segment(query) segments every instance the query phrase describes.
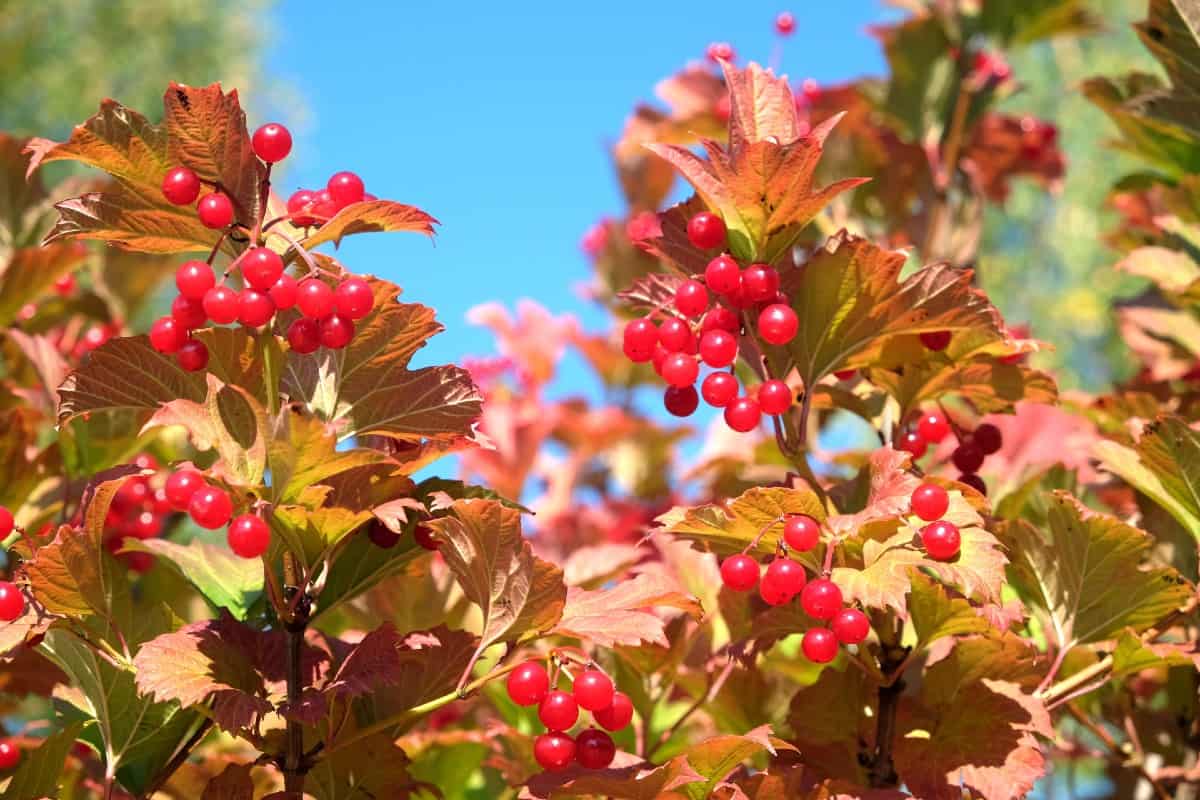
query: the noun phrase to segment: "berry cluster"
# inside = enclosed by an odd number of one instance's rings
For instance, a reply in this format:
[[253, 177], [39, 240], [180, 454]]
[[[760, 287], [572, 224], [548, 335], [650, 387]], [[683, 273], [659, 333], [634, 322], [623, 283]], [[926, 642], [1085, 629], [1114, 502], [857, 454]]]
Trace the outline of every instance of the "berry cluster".
[[[379, 520], [375, 519], [366, 527], [369, 540], [376, 546], [383, 549], [389, 549], [395, 546], [402, 538], [402, 534], [391, 530]], [[435, 551], [440, 548], [440, 543], [434, 536], [432, 529], [424, 525], [417, 525], [413, 531], [414, 542], [426, 550]]]
[[267, 551], [271, 539], [269, 526], [262, 518], [254, 514], [246, 513], [233, 517], [233, 504], [227, 492], [219, 488], [210, 486], [200, 472], [189, 469], [180, 469], [169, 475], [164, 488], [167, 500], [173, 510], [187, 512], [193, 521], [202, 528], [212, 530], [228, 525], [227, 540], [232, 552], [243, 558], [257, 558]]
[[1003, 442], [1002, 434], [998, 427], [990, 423], [979, 424], [973, 431], [965, 431], [952, 424], [944, 414], [938, 411], [923, 413], [915, 423], [907, 426], [900, 434], [894, 446], [911, 454], [914, 460], [922, 458], [931, 444], [935, 445], [943, 441], [947, 435], [954, 433], [958, 440], [958, 446], [952, 451], [950, 460], [959, 471], [958, 482], [968, 485], [986, 496], [987, 486], [978, 473], [988, 455], [994, 454], [1001, 449]]
[[[160, 486], [155, 488], [158, 476], [138, 475], [125, 481], [114, 495], [105, 519], [103, 543], [108, 550], [135, 572], [144, 573], [154, 565], [154, 556], [144, 552], [119, 553], [126, 538], [143, 540], [156, 538], [162, 535], [167, 515], [173, 511], [167, 499], [165, 489]], [[159, 466], [156, 460], [148, 454], [141, 454], [134, 460], [135, 465], [143, 470], [158, 470]]]
[[[375, 302], [369, 283], [358, 277], [346, 276], [333, 286], [314, 274], [298, 280], [285, 273], [284, 259], [272, 249], [257, 243], [238, 256], [219, 282], [210, 261], [188, 260], [176, 269], [177, 296], [172, 303], [171, 314], [154, 322], [149, 333], [152, 346], [161, 353], [175, 355], [181, 367], [192, 372], [206, 368], [209, 354], [203, 342], [191, 336], [194, 330], [210, 322], [219, 325], [238, 323], [251, 329], [271, 324], [277, 312], [296, 308], [301, 316], [291, 323], [286, 333], [290, 348], [301, 354], [312, 353], [322, 346], [332, 349], [344, 348], [354, 337], [355, 322], [368, 315]], [[365, 193], [362, 180], [352, 172], [340, 172], [331, 177], [326, 188], [318, 192], [299, 190], [288, 201], [288, 218], [301, 228], [320, 224], [350, 204], [373, 198]], [[254, 151], [261, 160], [269, 164], [282, 160], [291, 150], [291, 135], [283, 125], [270, 124], [260, 127], [252, 137]], [[196, 209], [201, 221], [208, 227], [221, 231], [236, 223], [232, 200], [217, 187], [200, 199]], [[172, 204], [191, 205], [200, 193], [201, 179], [190, 169], [182, 165], [169, 170], [162, 185], [164, 195]], [[225, 285], [225, 278], [240, 273], [242, 288]]]
[[[516, 668], [507, 679], [507, 692], [511, 700], [521, 706], [538, 706], [538, 717], [548, 731], [538, 736], [534, 744], [534, 757], [543, 769], [553, 771], [566, 769], [573, 761], [588, 769], [603, 769], [610, 765], [615, 755], [616, 747], [608, 731], [619, 731], [630, 724], [633, 714], [632, 700], [625, 694], [615, 690], [612, 680], [599, 669], [588, 667], [575, 678], [570, 691], [552, 690], [550, 676], [539, 661], [527, 661]], [[573, 737], [567, 733], [577, 722], [581, 708], [591, 712], [593, 720], [601, 728], [590, 727]]]
[[[0, 581], [0, 621], [10, 622], [18, 618], [24, 613], [25, 607], [24, 598], [18, 586], [10, 581]], [[0, 506], [0, 539], [5, 539], [17, 529], [12, 511], [4, 506]], [[0, 752], [0, 769], [6, 768], [3, 764], [5, 754]]]
[[[702, 280], [688, 279], [678, 286], [673, 297], [674, 313], [657, 325], [648, 317], [631, 320], [623, 331], [623, 351], [632, 362], [651, 363], [668, 385], [664, 398], [665, 408], [676, 416], [688, 416], [697, 410], [701, 396], [712, 407], [723, 408], [725, 423], [736, 432], [747, 432], [758, 428], [763, 414], [781, 415], [793, 405], [793, 393], [785, 381], [770, 378], [739, 397], [740, 384], [731, 370], [739, 354], [739, 336], [746, 332], [743, 320], [756, 310], [756, 331], [764, 342], [777, 346], [787, 345], [797, 334], [800, 322], [780, 289], [780, 276], [773, 267], [756, 262], [743, 269], [732, 256], [722, 253], [710, 259]], [[690, 218], [686, 231], [692, 245], [704, 251], [724, 247], [727, 229], [720, 216], [703, 211]], [[696, 391], [701, 362], [716, 370], [706, 376]], [[721, 303], [710, 306], [710, 293], [717, 295]]]
[[954, 523], [942, 519], [949, 507], [949, 496], [945, 489], [933, 483], [926, 482], [919, 485], [913, 492], [910, 498], [910, 505], [913, 513], [928, 524], [921, 528], [920, 533], [921, 544], [930, 558], [940, 561], [948, 561], [956, 558], [960, 551], [961, 545], [960, 531]]
[[[759, 562], [744, 552], [727, 558], [720, 565], [722, 582], [733, 591], [746, 592], [758, 586], [761, 599], [770, 606], [782, 606], [799, 595], [805, 614], [827, 625], [810, 628], [803, 636], [801, 648], [806, 658], [815, 663], [828, 663], [836, 657], [840, 645], [857, 645], [867, 637], [870, 631], [869, 620], [861, 610], [845, 607], [841, 591], [835, 582], [824, 576], [808, 581], [804, 565], [782, 554], [776, 555], [761, 575]], [[809, 515], [797, 514], [784, 518], [783, 542], [789, 549], [804, 553], [814, 549], [820, 541], [820, 525]]]

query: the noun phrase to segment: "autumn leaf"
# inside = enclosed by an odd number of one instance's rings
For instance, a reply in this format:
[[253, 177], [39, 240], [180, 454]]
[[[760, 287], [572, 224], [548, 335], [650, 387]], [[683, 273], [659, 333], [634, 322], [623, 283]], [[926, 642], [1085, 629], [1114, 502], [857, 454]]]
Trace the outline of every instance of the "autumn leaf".
[[1178, 416], [1163, 415], [1147, 427], [1133, 449], [1108, 440], [1099, 441], [1093, 449], [1103, 466], [1149, 497], [1164, 508], [1191, 534], [1200, 540], [1200, 435]]
[[918, 649], [923, 649], [943, 637], [985, 633], [991, 629], [989, 622], [964, 598], [952, 597], [943, 585], [931, 580], [920, 573], [913, 572], [911, 580], [911, 589], [907, 604], [908, 610], [916, 636]]
[[416, 797], [417, 784], [408, 771], [409, 760], [403, 749], [396, 745], [392, 737], [382, 734], [369, 737], [350, 747], [341, 749], [320, 760], [307, 774], [304, 792], [315, 800], [352, 800], [356, 798]]
[[885, 369], [870, 369], [869, 376], [870, 381], [892, 395], [900, 404], [900, 418], [905, 418], [924, 402], [954, 397], [965, 399], [978, 413], [1010, 412], [1020, 401], [1053, 404], [1058, 396], [1056, 383], [1049, 374], [1020, 364], [1006, 363], [1003, 358], [989, 357], [976, 358], [964, 363], [956, 363], [952, 353], [945, 358], [940, 357], [906, 365], [901, 372]]
[[338, 449], [336, 434], [326, 423], [297, 407], [289, 406], [284, 408], [272, 422], [266, 455], [271, 477], [270, 497], [275, 503], [286, 503], [298, 501], [308, 488], [322, 484], [328, 478], [358, 468], [383, 462], [387, 457], [378, 450], [364, 448]]
[[885, 446], [872, 451], [865, 466], [854, 481], [841, 484], [831, 491], [844, 513], [831, 515], [826, 521], [826, 527], [838, 536], [853, 534], [869, 523], [892, 519], [909, 512], [912, 493], [921, 482], [909, 469], [911, 457], [908, 453]]
[[307, 249], [311, 249], [323, 243], [332, 242], [337, 246], [345, 236], [360, 233], [404, 231], [418, 232], [432, 237], [437, 220], [418, 208], [388, 200], [367, 200], [347, 205], [300, 243]]
[[797, 489], [755, 487], [725, 504], [713, 504], [689, 508], [677, 507], [656, 519], [666, 532], [689, 541], [701, 548], [723, 556], [739, 552], [762, 534], [753, 552], [763, 555], [774, 553], [782, 538], [785, 516], [792, 514], [806, 514], [820, 521], [825, 519], [826, 514], [817, 495], [807, 485]]
[[[284, 505], [275, 507], [268, 520], [274, 533], [278, 538], [278, 546], [296, 555], [304, 568], [313, 568], [329, 555], [330, 551], [344, 539], [357, 531], [373, 517], [369, 510], [356, 510], [339, 506], [325, 506], [310, 508], [300, 505]], [[376, 563], [386, 562], [393, 554], [389, 553], [387, 557], [376, 556]]]
[[664, 619], [650, 609], [669, 607], [680, 610], [697, 618], [703, 614], [697, 599], [682, 592], [679, 586], [662, 574], [642, 573], [609, 589], [588, 590], [571, 587], [568, 592], [561, 619], [551, 633], [583, 639], [604, 647], [612, 647], [619, 644], [633, 646], [646, 642], [667, 646], [668, 642], [664, 632]]
[[192, 584], [214, 608], [227, 610], [236, 620], [244, 620], [254, 604], [261, 596], [263, 585], [263, 567], [258, 560], [241, 558], [235, 555], [226, 547], [195, 541], [182, 545], [167, 539], [156, 538], [144, 540], [126, 539], [122, 550], [148, 552], [158, 557]]
[[57, 279], [78, 269], [88, 254], [83, 246], [73, 243], [61, 243], [42, 247], [29, 247], [14, 250], [0, 268], [0, 326], [7, 328], [11, 325], [22, 307], [45, 297]]
[[[875, 718], [878, 684], [861, 670], [848, 665], [841, 669], [823, 669], [813, 685], [800, 687], [792, 698], [787, 717], [791, 733], [790, 739], [805, 755], [806, 763], [820, 765], [821, 774], [866, 784], [866, 772], [858, 757], [861, 747], [872, 748], [876, 732]], [[838, 704], [829, 704], [828, 699], [833, 695], [843, 699]]]
[[394, 685], [401, 678], [401, 661], [399, 649], [403, 643], [401, 637], [393, 624], [385, 623], [369, 633], [353, 646], [324, 690], [333, 697], [342, 696], [355, 697], [385, 686]]
[[35, 798], [56, 797], [60, 789], [67, 756], [83, 728], [82, 724], [76, 723], [67, 726], [49, 735], [32, 751], [23, 752], [21, 761], [4, 791], [0, 796], [0, 800], [30, 800]]
[[1179, 666], [1185, 666], [1200, 670], [1200, 653], [1195, 642], [1169, 642], [1145, 643], [1131, 628], [1122, 632], [1112, 653], [1113, 661], [1111, 677], [1115, 679], [1121, 679], [1148, 669]]
[[254, 784], [251, 775], [252, 765], [245, 764], [229, 763], [222, 772], [207, 783], [200, 800], [253, 800]]
[[464, 631], [438, 627], [431, 630], [413, 632], [404, 636], [397, 649], [398, 662], [393, 679], [357, 699], [357, 707], [361, 720], [375, 722], [394, 716], [452, 692], [476, 650], [479, 642], [478, 638]]

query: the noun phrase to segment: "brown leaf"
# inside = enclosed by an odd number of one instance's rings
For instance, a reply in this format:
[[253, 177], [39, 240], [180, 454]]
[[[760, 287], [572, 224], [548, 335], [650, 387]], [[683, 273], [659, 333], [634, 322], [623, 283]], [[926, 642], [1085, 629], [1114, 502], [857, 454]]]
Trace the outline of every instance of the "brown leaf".
[[647, 642], [665, 646], [669, 644], [664, 632], [665, 619], [649, 609], [665, 607], [678, 609], [697, 618], [703, 613], [697, 599], [683, 592], [677, 583], [660, 574], [643, 573], [630, 580], [621, 581], [614, 588], [591, 591], [572, 587], [568, 592], [562, 617], [552, 633], [583, 639], [604, 647], [619, 645], [635, 646]]
[[444, 695], [453, 690], [476, 650], [479, 639], [464, 631], [438, 627], [431, 630], [411, 633], [406, 636], [398, 649], [399, 665], [395, 680], [359, 698], [359, 707], [374, 720], [390, 717]]
[[401, 678], [401, 662], [399, 649], [403, 641], [392, 623], [384, 623], [355, 644], [341, 664], [333, 678], [325, 687], [325, 691], [332, 696], [342, 695], [352, 697], [364, 694], [383, 686], [394, 685]]
[[61, 243], [42, 247], [29, 247], [14, 250], [0, 270], [0, 325], [7, 327], [11, 325], [20, 309], [27, 304], [43, 299], [57, 279], [75, 270], [87, 256], [86, 248], [76, 243]]
[[434, 218], [416, 207], [387, 200], [368, 200], [355, 203], [345, 207], [301, 243], [308, 250], [331, 240], [337, 246], [345, 236], [359, 233], [408, 231], [422, 233], [430, 237], [434, 235], [434, 224], [441, 224]]
[[199, 800], [253, 800], [254, 784], [251, 775], [252, 765], [231, 763], [226, 766], [222, 773], [208, 782]]

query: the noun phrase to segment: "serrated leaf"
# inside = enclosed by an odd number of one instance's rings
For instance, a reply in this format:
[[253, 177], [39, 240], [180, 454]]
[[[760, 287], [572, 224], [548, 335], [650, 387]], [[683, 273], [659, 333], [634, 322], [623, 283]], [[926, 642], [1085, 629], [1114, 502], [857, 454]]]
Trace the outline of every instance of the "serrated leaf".
[[296, 502], [309, 487], [321, 484], [326, 479], [343, 472], [384, 461], [387, 457], [378, 450], [359, 448], [338, 450], [336, 435], [325, 423], [296, 407], [286, 407], [273, 421], [267, 455], [271, 478], [270, 497], [274, 503]]
[[816, 494], [808, 486], [797, 489], [756, 487], [727, 503], [673, 509], [655, 520], [669, 533], [692, 542], [700, 548], [723, 556], [739, 552], [763, 533], [754, 552], [763, 555], [774, 553], [782, 538], [785, 516], [792, 514], [807, 514], [820, 522], [826, 519], [825, 510]]
[[337, 246], [346, 235], [376, 232], [417, 232], [432, 237], [434, 233], [434, 225], [439, 224], [436, 219], [416, 207], [387, 200], [368, 200], [355, 203], [345, 207], [301, 243], [307, 250], [327, 242], [332, 242]]
[[44, 739], [37, 748], [24, 754], [20, 763], [0, 798], [0, 800], [29, 800], [58, 797], [66, 759], [83, 726], [77, 723], [57, 731]]
[[1200, 519], [1200, 435], [1181, 419], [1173, 416], [1164, 416], [1147, 427], [1137, 444], [1137, 450], [1141, 463], [1156, 476], [1174, 503], [1186, 511], [1191, 520]]
[[1111, 677], [1115, 680], [1130, 676], [1147, 669], [1180, 666], [1187, 666], [1200, 670], [1200, 653], [1195, 642], [1177, 643], [1172, 642], [1146, 643], [1131, 630], [1125, 630], [1118, 639], [1117, 645], [1112, 654], [1113, 662]]
[[552, 633], [583, 639], [604, 647], [623, 645], [635, 646], [647, 642], [666, 647], [668, 643], [664, 630], [665, 619], [651, 610], [655, 608], [674, 608], [698, 618], [703, 614], [697, 599], [683, 592], [679, 585], [662, 574], [643, 573], [612, 588], [592, 591], [570, 587], [561, 618]]
[[122, 548], [126, 551], [138, 551], [150, 553], [162, 559], [186, 579], [217, 609], [226, 609], [235, 619], [244, 620], [261, 595], [263, 587], [263, 568], [261, 562], [236, 556], [227, 548], [197, 541], [183, 545], [164, 539], [133, 540], [128, 538]]
[[[815, 683], [799, 688], [791, 700], [787, 719], [792, 732], [792, 740], [810, 763], [821, 764], [821, 773], [862, 783], [867, 783], [866, 772], [858, 757], [861, 748], [873, 748], [876, 731], [875, 719], [878, 684], [861, 670], [847, 665], [842, 669], [822, 669]], [[827, 699], [832, 696], [843, 698], [836, 704], [830, 704]]]
[[331, 756], [322, 759], [308, 772], [304, 791], [315, 800], [358, 800], [365, 797], [411, 797], [416, 788], [415, 780], [408, 773], [409, 760], [403, 749], [396, 745], [390, 736], [382, 734], [370, 737], [350, 747], [336, 751]]
[[299, 505], [275, 506], [268, 520], [274, 534], [278, 537], [279, 545], [297, 556], [304, 568], [310, 569], [327, 557], [335, 546], [362, 527], [372, 516], [368, 510], [357, 511], [339, 506], [309, 508]]
[[688, 763], [685, 756], [678, 756], [659, 767], [630, 766], [626, 767], [611, 767], [602, 771], [568, 775], [545, 773], [532, 777], [521, 798], [558, 800], [562, 798], [618, 797], [627, 800], [688, 800], [691, 796], [686, 790], [688, 786], [698, 786], [705, 781]]
[[403, 640], [393, 624], [386, 622], [365, 636], [353, 646], [324, 690], [333, 697], [342, 696], [354, 697], [368, 693], [379, 688], [397, 684], [401, 677], [401, 665], [400, 648]]
[[945, 587], [918, 573], [914, 573], [911, 582], [911, 591], [908, 600], [908, 610], [917, 638], [917, 648], [923, 649], [939, 639], [948, 636], [958, 636], [987, 632], [990, 628], [988, 621], [983, 617], [963, 598], [951, 597]]
[[445, 695], [453, 690], [473, 656], [479, 644], [478, 638], [462, 630], [453, 630], [441, 626], [428, 631], [413, 632], [406, 635], [398, 648], [399, 665], [395, 680], [360, 698], [357, 702], [363, 721], [376, 721], [391, 717]]
[[882, 368], [870, 370], [870, 381], [893, 396], [900, 405], [900, 418], [905, 418], [923, 402], [952, 397], [964, 398], [978, 413], [997, 413], [1011, 411], [1018, 402], [1025, 401], [1050, 404], [1056, 402], [1058, 395], [1056, 383], [1050, 374], [1018, 364], [1009, 364], [998, 358], [988, 357], [963, 363], [941, 359], [906, 365], [901, 373]]

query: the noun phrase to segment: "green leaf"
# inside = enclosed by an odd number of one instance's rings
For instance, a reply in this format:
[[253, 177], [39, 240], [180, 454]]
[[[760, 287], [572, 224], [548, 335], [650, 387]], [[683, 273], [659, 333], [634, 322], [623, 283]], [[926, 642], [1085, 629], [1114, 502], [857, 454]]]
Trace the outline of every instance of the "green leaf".
[[321, 484], [326, 479], [352, 469], [385, 461], [386, 457], [381, 451], [362, 448], [338, 451], [336, 436], [326, 423], [296, 407], [290, 406], [281, 411], [273, 422], [267, 453], [268, 464], [271, 475], [270, 500], [275, 503], [290, 503], [298, 501], [307, 488]]
[[183, 545], [164, 539], [135, 540], [126, 538], [123, 550], [147, 552], [161, 558], [187, 580], [217, 609], [226, 609], [236, 620], [245, 620], [251, 609], [263, 593], [263, 566], [259, 560], [238, 558], [228, 548], [196, 541]]
[[1156, 476], [1174, 504], [1184, 509], [1192, 520], [1200, 518], [1200, 435], [1181, 419], [1173, 416], [1164, 416], [1147, 426], [1137, 444], [1137, 450], [1142, 464]]
[[0, 800], [32, 800], [36, 798], [58, 798], [67, 757], [83, 726], [77, 723], [62, 729], [45, 738], [37, 748], [25, 754], [4, 792], [0, 796]]
[[1125, 630], [1120, 636], [1113, 654], [1112, 679], [1119, 679], [1130, 676], [1147, 669], [1178, 666], [1185, 666], [1200, 670], [1200, 656], [1195, 642], [1177, 643], [1145, 643], [1132, 630]]
[[437, 220], [418, 208], [388, 200], [366, 200], [346, 206], [301, 243], [308, 250], [327, 242], [332, 242], [337, 246], [346, 235], [376, 232], [417, 232], [432, 237]]
[[1092, 451], [1106, 469], [1119, 477], [1163, 508], [1193, 536], [1200, 539], [1200, 518], [1185, 504], [1178, 501], [1167, 488], [1160, 477], [1143, 463], [1137, 450], [1110, 440], [1101, 440], [1094, 445]]
[[914, 573], [911, 583], [911, 591], [908, 601], [908, 610], [917, 638], [917, 648], [922, 650], [943, 637], [983, 633], [990, 631], [990, 625], [967, 600], [950, 596], [945, 587], [918, 573]]
[[1061, 35], [1081, 35], [1100, 30], [1103, 24], [1090, 10], [1083, 0], [1023, 0], [1019, 3], [986, 3], [979, 6], [977, 20], [967, 19], [968, 24], [986, 34], [994, 37], [1005, 45], [1020, 46], [1028, 45], [1040, 40]]
[[[269, 517], [270, 525], [281, 546], [296, 555], [306, 569], [314, 567], [330, 554], [331, 550], [344, 539], [357, 531], [372, 518], [371, 512], [365, 510], [359, 511], [337, 506], [310, 509], [299, 505], [275, 506]], [[277, 548], [272, 544], [272, 553]]]

